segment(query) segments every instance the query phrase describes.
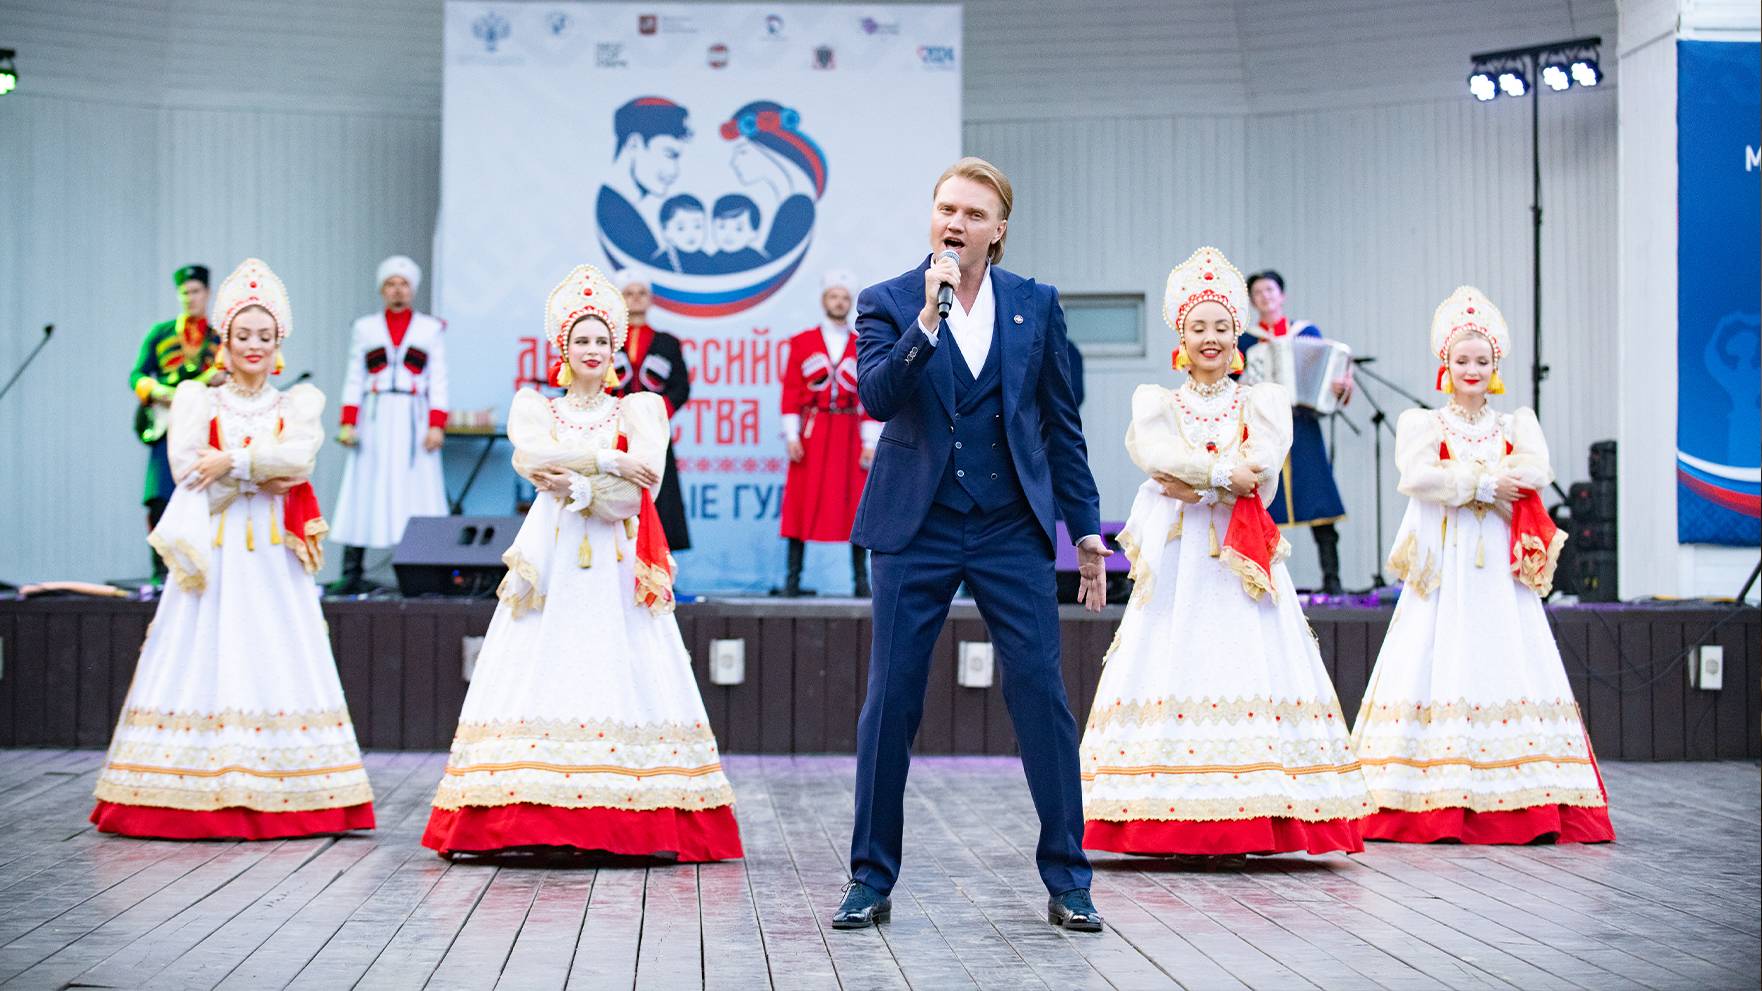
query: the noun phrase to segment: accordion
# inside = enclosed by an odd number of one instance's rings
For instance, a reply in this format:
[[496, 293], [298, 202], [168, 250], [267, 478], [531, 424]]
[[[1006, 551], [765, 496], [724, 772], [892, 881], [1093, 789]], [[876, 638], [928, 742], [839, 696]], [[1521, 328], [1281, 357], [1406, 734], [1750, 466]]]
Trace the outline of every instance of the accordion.
[[1310, 409], [1320, 415], [1333, 413], [1339, 404], [1333, 385], [1345, 377], [1351, 360], [1351, 350], [1345, 343], [1314, 336], [1290, 335], [1263, 339], [1244, 356], [1245, 366], [1240, 380], [1245, 384], [1273, 382], [1285, 387], [1294, 405]]

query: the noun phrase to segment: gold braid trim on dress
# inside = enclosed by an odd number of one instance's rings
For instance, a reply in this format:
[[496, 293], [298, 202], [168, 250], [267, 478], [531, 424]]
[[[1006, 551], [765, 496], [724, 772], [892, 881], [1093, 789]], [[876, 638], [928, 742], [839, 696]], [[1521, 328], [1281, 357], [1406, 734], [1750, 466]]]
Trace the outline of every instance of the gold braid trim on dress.
[[[169, 769], [143, 765], [106, 763], [94, 790], [96, 799], [117, 804], [160, 807], [191, 811], [213, 811], [237, 806], [264, 812], [308, 811], [349, 807], [373, 801], [373, 794], [360, 762], [347, 766], [301, 769], [269, 773], [242, 767], [210, 769]], [[235, 776], [241, 776], [261, 784], [239, 782]]]
[[1429, 726], [1436, 723], [1463, 721], [1472, 727], [1489, 727], [1507, 725], [1514, 720], [1545, 722], [1569, 722], [1576, 727], [1582, 726], [1581, 712], [1575, 701], [1559, 699], [1548, 702], [1535, 702], [1520, 700], [1491, 703], [1471, 703], [1466, 698], [1453, 701], [1424, 704], [1380, 703], [1360, 712], [1357, 723], [1360, 732], [1367, 727], [1397, 726], [1412, 724]]
[[1239, 578], [1244, 591], [1257, 603], [1264, 595], [1271, 602], [1277, 602], [1277, 591], [1269, 573], [1262, 570], [1256, 563], [1232, 547], [1225, 547], [1218, 556], [1221, 563]]
[[536, 778], [527, 775], [515, 781], [506, 774], [479, 773], [467, 778], [449, 776], [443, 779], [433, 801], [436, 809], [453, 810], [468, 806], [489, 807], [531, 803], [566, 808], [586, 808], [601, 807], [632, 811], [671, 809], [694, 811], [734, 805], [734, 794], [724, 779], [702, 788], [664, 786], [633, 778], [628, 785], [619, 786], [590, 784], [572, 780], [559, 773]]
[[1477, 813], [1515, 811], [1540, 806], [1570, 806], [1588, 808], [1604, 808], [1608, 804], [1600, 791], [1584, 789], [1543, 787], [1492, 793], [1444, 789], [1425, 792], [1411, 792], [1372, 788], [1373, 801], [1381, 808], [1412, 812], [1422, 812], [1450, 808], [1464, 808]]
[[1359, 819], [1376, 810], [1371, 803], [1337, 798], [1313, 799], [1261, 795], [1252, 797], [1191, 799], [1187, 798], [1133, 799], [1109, 801], [1093, 797], [1084, 803], [1084, 819], [1100, 821], [1227, 821], [1273, 817], [1319, 822], [1337, 819]]
[[1270, 724], [1333, 720], [1344, 729], [1345, 723], [1336, 700], [1313, 700], [1277, 701], [1269, 698], [1225, 700], [1174, 698], [1125, 701], [1116, 700], [1109, 706], [1094, 705], [1085, 730], [1092, 731], [1106, 729], [1116, 724], [1128, 727], [1167, 723], [1177, 725], [1216, 723], [1235, 724], [1243, 721], [1266, 720], [1271, 717]]
[[544, 740], [566, 742], [615, 743], [623, 745], [707, 744], [714, 750], [715, 740], [709, 725], [701, 722], [630, 723], [606, 719], [572, 720], [522, 719], [516, 720], [472, 721], [459, 723], [453, 739], [453, 746], [491, 741]]
[[347, 709], [282, 712], [269, 713], [229, 709], [213, 713], [184, 712], [128, 707], [121, 713], [120, 726], [174, 732], [214, 732], [228, 728], [253, 732], [278, 732], [309, 731], [311, 727], [332, 728], [352, 727]]
[[1440, 585], [1440, 575], [1433, 554], [1428, 550], [1423, 567], [1415, 569], [1418, 548], [1417, 533], [1411, 530], [1389, 555], [1387, 565], [1392, 573], [1421, 598], [1426, 598]]
[[[498, 599], [509, 607], [514, 619], [520, 619], [529, 611], [542, 611], [545, 605], [545, 597], [540, 590], [540, 575], [536, 567], [513, 547], [504, 553], [502, 560], [509, 569], [497, 588]], [[525, 591], [517, 591], [517, 585], [525, 582]]]

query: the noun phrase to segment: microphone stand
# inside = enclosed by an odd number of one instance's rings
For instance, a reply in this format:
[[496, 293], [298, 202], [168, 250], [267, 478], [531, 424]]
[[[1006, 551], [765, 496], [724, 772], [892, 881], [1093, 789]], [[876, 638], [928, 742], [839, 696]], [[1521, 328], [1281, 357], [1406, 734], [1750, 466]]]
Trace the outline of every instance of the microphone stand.
[[[1383, 507], [1383, 452], [1382, 439], [1385, 428], [1392, 431], [1385, 410], [1376, 400], [1371, 390], [1364, 389], [1359, 391], [1373, 410], [1371, 418], [1373, 444], [1375, 507], [1375, 535], [1377, 555], [1373, 576], [1374, 585], [1380, 589], [1387, 584], [1382, 568], [1385, 543]], [[1389, 389], [1413, 403], [1418, 408], [1431, 409], [1429, 405], [1400, 386], [1366, 367], [1375, 358], [1356, 358], [1354, 371], [1365, 375], [1372, 381]]]
[[27, 356], [24, 361], [7, 382], [4, 387], [0, 387], [0, 399], [3, 399], [49, 341], [54, 329], [54, 324], [47, 324], [43, 329], [43, 336]]
[[[54, 328], [54, 324], [47, 324], [43, 329], [43, 335], [36, 345], [30, 352], [20, 366], [0, 389], [0, 399], [4, 398], [11, 390], [27, 368], [29, 367], [51, 338]], [[8, 593], [17, 592], [18, 586], [0, 579], [0, 592]]]

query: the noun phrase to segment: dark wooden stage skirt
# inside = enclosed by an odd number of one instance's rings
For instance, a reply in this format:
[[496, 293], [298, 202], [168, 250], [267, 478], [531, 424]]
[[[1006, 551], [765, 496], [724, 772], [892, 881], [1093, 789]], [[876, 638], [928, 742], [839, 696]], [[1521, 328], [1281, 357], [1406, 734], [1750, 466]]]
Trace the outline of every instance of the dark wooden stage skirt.
[[[1762, 613], [1705, 605], [1610, 604], [1550, 608], [1565, 663], [1599, 757], [1605, 760], [1762, 758]], [[867, 601], [714, 600], [681, 605], [677, 614], [721, 749], [733, 753], [848, 753], [854, 751], [856, 718], [864, 694], [871, 634]], [[0, 600], [0, 746], [106, 747], [155, 604], [111, 599]], [[487, 630], [494, 601], [394, 600], [326, 600], [324, 609], [352, 717], [364, 748], [442, 751], [448, 747], [465, 693], [461, 641]], [[955, 676], [957, 641], [988, 639], [975, 607], [957, 604], [937, 645], [917, 753], [1012, 755], [1014, 739], [1000, 688], [959, 688]], [[1348, 719], [1354, 718], [1393, 608], [1317, 605], [1306, 610]], [[1067, 693], [1082, 724], [1122, 607], [1094, 615], [1066, 605], [1060, 611]], [[1725, 648], [1724, 689], [1708, 692], [1688, 687], [1682, 653], [1724, 618], [1710, 641]], [[745, 640], [746, 680], [736, 687], [709, 684], [708, 655], [713, 639]]]

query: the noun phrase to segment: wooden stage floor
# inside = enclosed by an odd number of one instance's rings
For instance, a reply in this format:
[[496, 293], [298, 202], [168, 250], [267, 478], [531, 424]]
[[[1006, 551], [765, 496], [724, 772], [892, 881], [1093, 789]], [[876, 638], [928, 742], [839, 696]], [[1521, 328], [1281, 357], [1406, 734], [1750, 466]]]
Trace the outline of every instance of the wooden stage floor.
[[253, 844], [146, 842], [96, 835], [85, 822], [100, 751], [0, 750], [0, 986], [8, 987], [337, 988], [1003, 988], [1756, 988], [1762, 968], [1756, 763], [1605, 764], [1619, 843], [1600, 847], [1401, 847], [1377, 843], [1361, 857], [1255, 859], [1239, 873], [1186, 872], [1152, 860], [1099, 856], [1094, 896], [1109, 925], [1100, 935], [1061, 934], [1044, 923], [1044, 895], [1033, 869], [1034, 817], [1016, 760], [992, 757], [920, 758], [908, 792], [907, 863], [889, 927], [842, 934], [824, 924], [844, 878], [853, 760], [847, 757], [728, 757], [748, 859], [698, 867], [543, 868], [447, 864], [417, 844], [444, 755], [376, 752], [368, 756], [382, 827], [372, 835]]

